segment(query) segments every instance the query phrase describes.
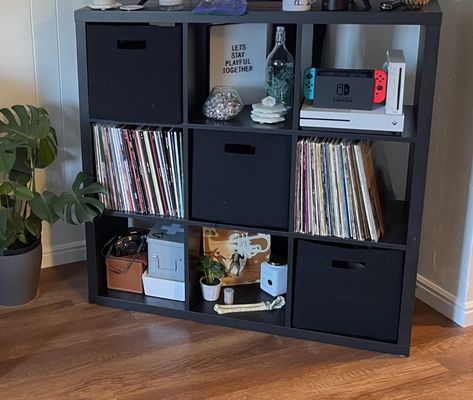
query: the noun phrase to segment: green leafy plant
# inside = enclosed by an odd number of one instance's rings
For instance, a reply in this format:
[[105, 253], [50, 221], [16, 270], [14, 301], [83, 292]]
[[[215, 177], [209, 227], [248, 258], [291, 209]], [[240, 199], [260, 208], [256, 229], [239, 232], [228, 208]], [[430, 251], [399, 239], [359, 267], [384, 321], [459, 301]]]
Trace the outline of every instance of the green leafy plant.
[[200, 263], [200, 271], [204, 271], [205, 280], [208, 285], [214, 285], [218, 283], [217, 280], [224, 276], [225, 272], [225, 267], [220, 263], [216, 260], [210, 256], [203, 256], [199, 259]]
[[92, 220], [103, 212], [104, 206], [95, 196], [100, 193], [105, 193], [105, 189], [83, 173], [79, 173], [75, 179], [70, 193], [62, 193], [58, 195], [46, 190], [38, 192], [37, 183], [37, 170], [45, 169], [53, 163], [57, 156], [57, 137], [46, 110], [29, 105], [16, 105], [9, 108], [0, 109], [0, 255], [7, 249], [25, 246], [41, 237], [42, 221], [53, 224], [60, 219], [71, 224], [81, 224]]

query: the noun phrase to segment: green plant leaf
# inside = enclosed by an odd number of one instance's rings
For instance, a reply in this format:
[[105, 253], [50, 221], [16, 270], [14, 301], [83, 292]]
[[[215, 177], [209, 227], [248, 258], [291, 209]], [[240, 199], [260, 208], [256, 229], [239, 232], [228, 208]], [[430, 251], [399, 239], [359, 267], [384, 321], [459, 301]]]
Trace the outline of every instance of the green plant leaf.
[[4, 173], [9, 174], [15, 162], [16, 157], [15, 146], [12, 142], [6, 139], [0, 139], [0, 173]]
[[24, 200], [26, 201], [31, 200], [35, 197], [33, 193], [30, 189], [25, 186], [20, 185], [22, 186], [17, 186], [15, 189], [14, 195], [20, 200]]
[[52, 164], [55, 160], [57, 156], [57, 139], [55, 131], [53, 127], [50, 127], [50, 130], [48, 136], [41, 139], [39, 143], [38, 160], [36, 164], [36, 168], [44, 168]]
[[16, 105], [11, 107], [11, 109], [5, 108], [0, 109], [0, 113], [7, 122], [0, 121], [0, 133], [6, 133], [8, 138], [13, 141], [18, 145], [24, 144], [32, 141], [36, 141], [44, 137], [48, 136], [51, 124], [48, 114], [44, 109], [39, 108], [29, 105]]
[[46, 221], [51, 224], [53, 224], [60, 218], [55, 211], [55, 206], [58, 201], [59, 203], [59, 197], [53, 193], [46, 190], [42, 195], [39, 193], [34, 193], [34, 198], [28, 202], [32, 211], [36, 216], [42, 220]]
[[63, 193], [59, 196], [59, 200], [55, 205], [54, 209], [57, 215], [64, 221], [70, 224], [80, 224], [93, 221], [97, 216], [101, 215], [104, 209], [104, 205], [93, 196], [106, 192], [102, 185], [95, 182], [88, 185], [86, 183], [90, 178], [83, 173], [79, 173], [73, 183], [72, 188], [72, 193]]
[[12, 182], [16, 182], [20, 184], [25, 185], [29, 183], [32, 178], [32, 169], [28, 157], [27, 149], [22, 147], [16, 149], [16, 157], [14, 165], [9, 174], [9, 178]]
[[31, 213], [29, 217], [25, 220], [25, 226], [28, 231], [34, 236], [37, 238], [40, 238], [42, 229], [42, 221], [38, 216], [33, 213]]
[[4, 181], [0, 186], [0, 194], [6, 195], [7, 194], [11, 193], [14, 189], [14, 188], [11, 182], [7, 181]]

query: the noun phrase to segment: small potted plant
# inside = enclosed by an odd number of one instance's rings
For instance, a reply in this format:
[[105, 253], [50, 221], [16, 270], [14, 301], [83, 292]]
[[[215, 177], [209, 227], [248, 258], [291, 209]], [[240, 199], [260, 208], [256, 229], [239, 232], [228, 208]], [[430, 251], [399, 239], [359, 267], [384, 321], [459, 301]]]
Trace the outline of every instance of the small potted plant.
[[224, 276], [225, 272], [225, 267], [220, 263], [212, 257], [207, 255], [200, 258], [200, 270], [204, 272], [204, 276], [200, 280], [200, 284], [203, 296], [206, 301], [216, 301], [219, 297], [221, 286], [221, 282], [220, 278]]
[[46, 168], [56, 160], [58, 147], [56, 134], [46, 110], [32, 106], [18, 105], [0, 109], [0, 306], [14, 306], [24, 304], [33, 300], [37, 294], [42, 257], [41, 236], [43, 221], [52, 225], [59, 220], [72, 224], [80, 224], [91, 221], [103, 212], [105, 206], [95, 197], [100, 193], [105, 193], [104, 188], [81, 172], [75, 179], [70, 192], [55, 194], [49, 191], [39, 189], [37, 183], [38, 171]]

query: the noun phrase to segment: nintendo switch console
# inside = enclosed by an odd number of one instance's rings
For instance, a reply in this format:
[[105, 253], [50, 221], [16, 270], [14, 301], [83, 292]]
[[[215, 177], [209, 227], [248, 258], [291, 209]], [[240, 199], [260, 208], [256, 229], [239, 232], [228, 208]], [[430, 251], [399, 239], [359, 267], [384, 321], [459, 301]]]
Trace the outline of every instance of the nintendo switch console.
[[304, 97], [308, 100], [312, 100], [315, 107], [325, 108], [346, 109], [371, 110], [373, 105], [383, 103], [386, 97], [387, 75], [385, 71], [381, 70], [318, 69], [312, 68], [307, 68], [304, 73]]

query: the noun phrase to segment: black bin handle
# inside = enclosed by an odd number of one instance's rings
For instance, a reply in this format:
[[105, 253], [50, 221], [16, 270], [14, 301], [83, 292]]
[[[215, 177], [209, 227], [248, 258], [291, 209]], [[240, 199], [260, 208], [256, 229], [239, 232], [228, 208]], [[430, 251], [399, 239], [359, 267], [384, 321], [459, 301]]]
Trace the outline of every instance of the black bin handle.
[[254, 145], [246, 144], [226, 143], [224, 146], [224, 151], [227, 153], [238, 154], [251, 155], [255, 155], [256, 151], [256, 147]]
[[359, 270], [363, 270], [367, 267], [365, 262], [359, 262], [343, 260], [334, 260], [336, 259], [332, 260], [331, 265], [334, 268], [342, 269]]
[[144, 40], [117, 40], [117, 48], [121, 50], [141, 50], [146, 49], [146, 41]]

